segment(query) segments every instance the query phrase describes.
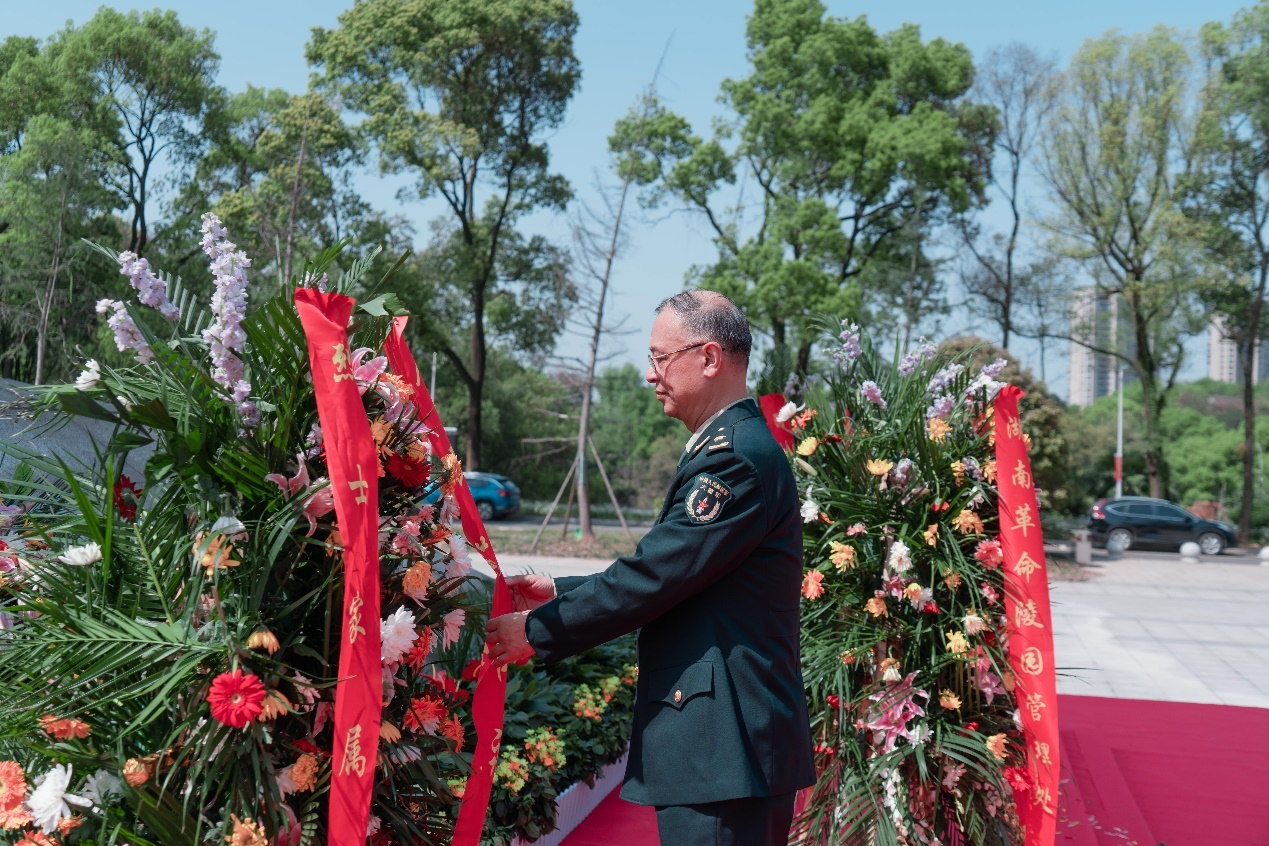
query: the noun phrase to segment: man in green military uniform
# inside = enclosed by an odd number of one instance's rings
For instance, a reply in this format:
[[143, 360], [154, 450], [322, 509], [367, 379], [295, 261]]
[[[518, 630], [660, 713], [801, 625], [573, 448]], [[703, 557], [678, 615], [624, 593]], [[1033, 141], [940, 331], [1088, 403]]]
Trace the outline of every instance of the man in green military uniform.
[[786, 843], [796, 791], [815, 782], [811, 743], [799, 657], [799, 596], [802, 568], [802, 533], [797, 492], [788, 460], [770, 433], [756, 403], [747, 397], [746, 374], [752, 339], [746, 318], [729, 299], [711, 291], [679, 293], [659, 305], [652, 331], [648, 375], [666, 414], [682, 421], [692, 432], [660, 516], [632, 556], [621, 558], [599, 575], [553, 580], [535, 574], [508, 579], [521, 610], [489, 621], [487, 646], [499, 666], [535, 654], [548, 664], [639, 628], [639, 675], [632, 740], [622, 797], [634, 803], [655, 806], [663, 845], [773, 846]]

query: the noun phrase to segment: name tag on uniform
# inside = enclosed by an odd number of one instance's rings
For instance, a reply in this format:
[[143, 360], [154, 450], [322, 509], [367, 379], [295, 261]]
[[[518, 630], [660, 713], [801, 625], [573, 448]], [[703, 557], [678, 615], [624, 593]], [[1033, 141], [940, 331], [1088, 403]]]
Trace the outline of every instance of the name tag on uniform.
[[697, 475], [694, 485], [686, 497], [685, 506], [687, 515], [692, 522], [700, 524], [708, 523], [718, 518], [726, 502], [731, 496], [731, 489], [714, 475], [702, 473]]

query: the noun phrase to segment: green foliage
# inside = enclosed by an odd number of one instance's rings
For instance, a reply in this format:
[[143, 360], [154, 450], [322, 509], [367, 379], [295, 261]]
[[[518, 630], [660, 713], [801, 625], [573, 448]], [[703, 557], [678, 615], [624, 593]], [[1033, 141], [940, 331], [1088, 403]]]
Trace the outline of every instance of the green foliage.
[[1049, 225], [1057, 235], [1059, 250], [1086, 265], [1100, 295], [1115, 298], [1119, 324], [1105, 341], [1086, 316], [1073, 319], [1071, 335], [1127, 362], [1140, 379], [1145, 395], [1141, 416], [1145, 432], [1144, 455], [1151, 493], [1161, 496], [1168, 480], [1160, 418], [1184, 360], [1184, 337], [1201, 329], [1207, 316], [1198, 311], [1195, 293], [1201, 279], [1202, 256], [1195, 250], [1194, 227], [1180, 211], [1185, 164], [1195, 152], [1190, 93], [1192, 62], [1181, 39], [1168, 28], [1158, 27], [1146, 34], [1129, 36], [1112, 33], [1086, 42], [1072, 59], [1063, 79], [1060, 103], [1045, 135], [1043, 171], [1057, 208]]
[[[639, 169], [640, 182], [655, 182], [652, 202], [667, 195], [705, 215], [720, 253], [716, 264], [693, 269], [691, 281], [735, 298], [775, 346], [797, 349], [798, 372], [806, 372], [815, 314], [860, 315], [868, 306], [884, 311], [900, 303], [914, 311], [934, 301], [908, 289], [913, 280], [932, 281], [931, 263], [920, 249], [921, 236], [950, 211], [962, 211], [981, 200], [985, 171], [981, 149], [990, 142], [993, 124], [990, 111], [962, 101], [974, 77], [969, 49], [937, 39], [925, 43], [913, 24], [881, 36], [861, 17], [852, 21], [828, 16], [819, 0], [758, 0], [746, 29], [752, 72], [744, 79], [724, 81], [721, 98], [731, 114], [709, 140], [693, 135], [687, 121], [656, 107], [650, 128], [661, 133], [653, 157]], [[743, 177], [756, 181], [757, 203], [730, 216], [721, 208], [717, 194]], [[630, 117], [618, 124], [616, 137], [624, 140], [635, 127]], [[878, 324], [894, 326], [899, 322], [893, 313], [877, 313]]]
[[414, 311], [435, 317], [413, 329], [420, 348], [442, 350], [468, 391], [467, 469], [482, 469], [483, 411], [489, 349], [500, 341], [516, 352], [541, 353], [562, 330], [564, 313], [575, 298], [560, 251], [540, 236], [526, 236], [516, 230], [517, 223], [535, 209], [562, 209], [570, 196], [566, 180], [550, 171], [544, 135], [560, 123], [581, 75], [572, 48], [578, 19], [568, 0], [367, 0], [340, 14], [338, 30], [315, 29], [307, 53], [327, 86], [342, 97], [347, 107], [367, 115], [360, 129], [376, 146], [383, 171], [414, 173], [417, 197], [439, 194], [451, 213], [436, 225], [433, 241], [420, 260], [417, 287], [403, 295]]

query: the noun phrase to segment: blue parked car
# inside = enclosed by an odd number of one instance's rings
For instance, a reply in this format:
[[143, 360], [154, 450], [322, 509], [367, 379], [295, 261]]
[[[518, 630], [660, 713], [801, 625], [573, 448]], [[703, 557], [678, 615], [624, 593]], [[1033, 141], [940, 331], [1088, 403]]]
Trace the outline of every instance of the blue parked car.
[[[521, 502], [521, 494], [519, 488], [507, 477], [499, 474], [480, 472], [463, 472], [482, 520], [501, 519], [518, 513]], [[439, 501], [441, 491], [435, 490], [424, 499], [424, 503], [434, 505]]]

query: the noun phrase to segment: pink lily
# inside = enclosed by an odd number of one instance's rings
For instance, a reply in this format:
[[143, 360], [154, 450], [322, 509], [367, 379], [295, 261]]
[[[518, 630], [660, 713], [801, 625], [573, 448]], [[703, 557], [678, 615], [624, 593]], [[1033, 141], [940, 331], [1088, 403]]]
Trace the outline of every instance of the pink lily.
[[316, 520], [334, 509], [333, 489], [325, 477], [321, 477], [309, 486], [302, 512], [309, 522], [309, 529], [305, 536], [312, 536], [317, 527]]
[[295, 494], [309, 485], [309, 475], [302, 454], [296, 454], [299, 469], [295, 476], [288, 479], [284, 474], [272, 473], [265, 476], [265, 480], [275, 483], [282, 491], [288, 499]]
[[386, 370], [388, 365], [387, 357], [381, 356], [373, 358], [363, 364], [365, 356], [374, 352], [371, 348], [360, 348], [354, 351], [351, 363], [354, 376], [359, 386], [359, 391], [363, 395], [369, 386], [375, 383]]

